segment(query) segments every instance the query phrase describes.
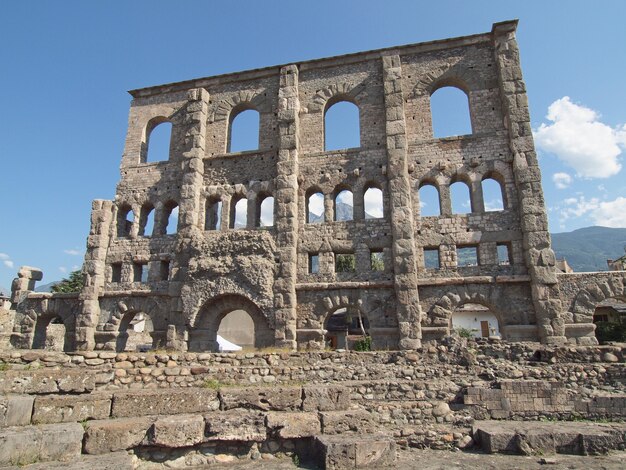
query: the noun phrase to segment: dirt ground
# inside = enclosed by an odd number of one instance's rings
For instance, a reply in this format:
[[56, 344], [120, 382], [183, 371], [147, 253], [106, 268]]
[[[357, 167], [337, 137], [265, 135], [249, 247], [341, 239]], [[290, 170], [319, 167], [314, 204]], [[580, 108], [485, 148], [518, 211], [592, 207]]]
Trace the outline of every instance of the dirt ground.
[[[412, 450], [399, 450], [397, 463], [389, 466], [389, 470], [436, 470], [441, 469], [452, 470], [531, 470], [535, 469], [550, 470], [582, 469], [595, 470], [624, 470], [626, 466], [626, 451], [615, 452], [604, 456], [580, 456], [559, 454], [542, 456], [527, 456], [492, 454], [487, 454], [475, 452], [458, 452], [410, 449]], [[318, 467], [304, 464], [298, 467], [290, 459], [253, 460], [242, 464], [210, 465], [210, 469], [228, 470], [289, 470], [301, 468], [313, 470]]]

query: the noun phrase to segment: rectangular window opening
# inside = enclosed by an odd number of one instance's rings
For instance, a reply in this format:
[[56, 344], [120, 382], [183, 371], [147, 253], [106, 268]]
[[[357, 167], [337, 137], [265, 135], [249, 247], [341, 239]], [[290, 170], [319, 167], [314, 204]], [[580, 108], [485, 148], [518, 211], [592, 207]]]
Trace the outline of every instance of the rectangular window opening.
[[113, 263], [111, 266], [111, 282], [115, 283], [119, 283], [121, 282], [122, 270], [122, 263]]
[[512, 261], [512, 254], [510, 244], [506, 243], [497, 243], [497, 247], [498, 265], [509, 265], [513, 264]]
[[309, 256], [308, 270], [309, 274], [315, 274], [319, 273], [319, 254], [317, 253], [310, 253]]
[[350, 254], [344, 253], [342, 254], [335, 254], [335, 272], [340, 273], [352, 273], [356, 272], [356, 265], [355, 254]]
[[478, 246], [466, 246], [462, 247], [457, 247], [457, 267], [467, 267], [478, 266], [479, 262], [478, 255]]
[[143, 283], [147, 282], [147, 271], [145, 263], [133, 262], [133, 282], [139, 283], [139, 282]]
[[383, 250], [371, 250], [370, 255], [370, 260], [371, 270], [381, 272], [385, 271], [385, 265], [384, 261]]
[[424, 267], [427, 269], [440, 269], [440, 261], [439, 248], [424, 248]]
[[163, 281], [167, 281], [169, 278], [170, 265], [170, 261], [168, 260], [163, 260], [160, 262], [159, 269], [159, 280]]

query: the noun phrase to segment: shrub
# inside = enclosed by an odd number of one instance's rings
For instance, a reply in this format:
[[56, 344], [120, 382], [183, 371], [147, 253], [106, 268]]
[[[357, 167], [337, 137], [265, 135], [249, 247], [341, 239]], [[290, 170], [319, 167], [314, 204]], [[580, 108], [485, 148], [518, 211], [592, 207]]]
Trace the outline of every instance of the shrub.
[[460, 327], [456, 328], [455, 327], [455, 332], [462, 338], [469, 338], [467, 339], [473, 338], [473, 334], [472, 330], [466, 328]]
[[359, 352], [367, 351], [371, 351], [371, 345], [372, 341], [370, 336], [367, 336], [361, 339], [362, 340], [355, 341], [353, 348], [356, 351], [361, 351]]

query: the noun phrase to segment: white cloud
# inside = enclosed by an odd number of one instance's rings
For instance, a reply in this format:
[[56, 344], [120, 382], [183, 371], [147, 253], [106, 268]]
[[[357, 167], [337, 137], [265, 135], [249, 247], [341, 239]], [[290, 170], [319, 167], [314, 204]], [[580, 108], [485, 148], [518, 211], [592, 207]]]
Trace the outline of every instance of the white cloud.
[[543, 123], [533, 132], [538, 148], [549, 153], [553, 154], [566, 164], [574, 169], [578, 176], [590, 178], [606, 178], [618, 174], [622, 167], [619, 160], [622, 149], [626, 147], [626, 125], [615, 129], [599, 121], [599, 114], [593, 110], [573, 102], [566, 96], [552, 103], [548, 109], [547, 119], [552, 123]]
[[73, 265], [72, 267], [72, 271], [75, 271], [80, 269], [80, 266], [78, 265]]
[[383, 198], [382, 191], [377, 188], [369, 188], [364, 194], [364, 209], [366, 214], [375, 218], [382, 218], [384, 214], [383, 213]]
[[14, 267], [14, 263], [9, 255], [5, 253], [0, 253], [0, 261], [2, 261], [3, 265], [11, 269], [15, 268]]
[[501, 199], [497, 198], [489, 201], [484, 201], [484, 205], [485, 211], [498, 211], [503, 210], [503, 203]]
[[321, 216], [324, 212], [324, 196], [320, 193], [315, 193], [309, 197], [308, 206], [309, 212], [314, 214], [317, 216]]
[[247, 199], [240, 199], [235, 206], [235, 215], [234, 228], [242, 228], [247, 226], [247, 203], [248, 203]]
[[553, 173], [552, 179], [557, 189], [565, 189], [571, 185], [572, 181], [572, 177], [567, 173], [562, 172], [558, 172], [554, 174]]
[[345, 190], [339, 193], [336, 199], [337, 201], [348, 205], [353, 206], [353, 193], [349, 191]]
[[82, 253], [80, 250], [76, 249], [67, 249], [63, 250], [65, 254], [76, 256], [81, 255]]
[[60, 272], [64, 274], [67, 273], [67, 268], [62, 266], [58, 268]]
[[560, 213], [560, 223], [574, 217], [589, 216], [595, 225], [618, 228], [626, 227], [626, 197], [618, 197], [611, 201], [602, 201], [597, 198], [592, 198], [588, 200], [582, 195], [577, 198], [569, 198], [563, 201], [566, 207], [563, 208]]

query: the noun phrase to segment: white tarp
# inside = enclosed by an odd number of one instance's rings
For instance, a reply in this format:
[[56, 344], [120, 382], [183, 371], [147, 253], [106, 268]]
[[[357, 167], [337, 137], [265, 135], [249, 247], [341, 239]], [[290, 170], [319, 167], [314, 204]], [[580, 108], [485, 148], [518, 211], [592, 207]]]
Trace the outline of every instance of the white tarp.
[[242, 347], [230, 342], [219, 335], [217, 335], [217, 341], [219, 346], [219, 350], [222, 351], [238, 351], [242, 350]]

